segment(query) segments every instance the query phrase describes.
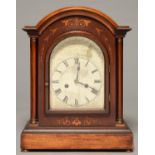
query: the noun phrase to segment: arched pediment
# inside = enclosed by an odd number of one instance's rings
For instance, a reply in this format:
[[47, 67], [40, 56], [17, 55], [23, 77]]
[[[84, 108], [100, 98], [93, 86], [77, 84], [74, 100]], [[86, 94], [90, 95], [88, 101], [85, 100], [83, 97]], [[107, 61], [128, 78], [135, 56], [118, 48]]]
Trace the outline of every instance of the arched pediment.
[[58, 20], [59, 20], [72, 16], [76, 16], [87, 17], [95, 20], [103, 24], [112, 34], [117, 36], [118, 35], [125, 35], [127, 31], [132, 30], [127, 26], [120, 26], [112, 19], [107, 15], [97, 10], [91, 8], [85, 7], [66, 7], [61, 9], [60, 9], [51, 13], [46, 16], [35, 26], [26, 26], [22, 29], [26, 31], [27, 31], [29, 35], [38, 35], [42, 34], [42, 33], [48, 26], [52, 24]]

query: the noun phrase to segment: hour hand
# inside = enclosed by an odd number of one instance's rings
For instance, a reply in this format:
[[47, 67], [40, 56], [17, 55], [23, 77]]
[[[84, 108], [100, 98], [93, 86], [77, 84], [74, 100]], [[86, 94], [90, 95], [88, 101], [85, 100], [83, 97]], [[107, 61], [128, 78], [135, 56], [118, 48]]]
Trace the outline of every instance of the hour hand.
[[86, 88], [90, 87], [91, 88], [88, 84], [83, 83], [79, 81], [76, 81], [76, 83], [82, 85]]
[[85, 83], [84, 83], [77, 81], [77, 84], [83, 85], [85, 88], [90, 88], [92, 92], [92, 93], [97, 94], [98, 92], [99, 91], [94, 88]]

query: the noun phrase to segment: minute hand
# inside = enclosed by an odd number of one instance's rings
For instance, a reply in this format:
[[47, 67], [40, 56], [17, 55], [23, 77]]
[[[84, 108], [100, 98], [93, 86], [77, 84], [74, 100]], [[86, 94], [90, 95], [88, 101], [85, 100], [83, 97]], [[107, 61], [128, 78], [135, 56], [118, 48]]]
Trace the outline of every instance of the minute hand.
[[80, 62], [79, 64], [78, 62], [77, 71], [75, 82], [76, 82], [77, 84], [79, 75], [80, 67]]

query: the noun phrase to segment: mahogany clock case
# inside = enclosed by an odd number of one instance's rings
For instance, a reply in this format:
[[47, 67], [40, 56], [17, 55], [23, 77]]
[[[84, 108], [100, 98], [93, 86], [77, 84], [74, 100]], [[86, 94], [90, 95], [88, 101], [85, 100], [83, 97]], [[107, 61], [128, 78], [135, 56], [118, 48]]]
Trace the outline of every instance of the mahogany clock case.
[[[27, 26], [22, 29], [27, 32], [30, 38], [30, 51], [31, 59], [30, 57], [31, 73], [31, 116], [30, 120], [23, 131], [21, 137], [21, 150], [60, 150], [69, 149], [73, 150], [90, 149], [101, 150], [99, 149], [108, 150], [133, 150], [133, 136], [131, 131], [124, 121], [123, 118], [123, 39], [126, 33], [131, 29], [127, 26], [119, 26], [108, 16], [96, 10], [84, 7], [67, 7], [51, 13], [44, 18], [35, 26]], [[49, 110], [49, 58], [53, 49], [57, 43], [66, 38], [72, 36], [82, 36], [93, 40], [102, 49], [105, 60], [105, 111], [89, 111], [85, 112], [73, 111], [59, 111], [57, 112]]]

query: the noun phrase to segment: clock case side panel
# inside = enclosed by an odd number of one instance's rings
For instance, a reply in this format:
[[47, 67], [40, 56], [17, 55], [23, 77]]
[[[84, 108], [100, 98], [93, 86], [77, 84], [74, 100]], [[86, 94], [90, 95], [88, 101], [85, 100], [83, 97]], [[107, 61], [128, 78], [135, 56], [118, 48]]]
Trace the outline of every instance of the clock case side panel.
[[[38, 97], [39, 104], [40, 124], [49, 126], [53, 125], [60, 126], [62, 125], [67, 126], [63, 123], [58, 123], [68, 120], [70, 117], [74, 123], [74, 119], [80, 120], [85, 119], [91, 119], [95, 123], [90, 123], [90, 125], [94, 126], [96, 122], [99, 126], [110, 125], [114, 125], [115, 123], [115, 78], [116, 74], [115, 73], [115, 45], [115, 40], [113, 36], [102, 24], [91, 18], [81, 16], [77, 16], [67, 17], [59, 20], [51, 25], [45, 30], [39, 40], [39, 48], [40, 50], [38, 55], [39, 65], [38, 63], [39, 73], [38, 71], [39, 79], [38, 81], [41, 88]], [[88, 38], [96, 42], [103, 51], [108, 51], [103, 54], [106, 60], [106, 66], [105, 70], [106, 74], [105, 80], [106, 86], [105, 97], [106, 95], [106, 111], [104, 112], [95, 111], [93, 112], [66, 112], [67, 111], [59, 112], [53, 112], [48, 110], [49, 100], [49, 59], [52, 49], [58, 42], [69, 36], [83, 36]], [[95, 28], [95, 31], [91, 31]], [[60, 120], [56, 122], [55, 120]], [[67, 123], [70, 124], [72, 123]]]
[[131, 28], [127, 26], [119, 26], [116, 31], [115, 36], [116, 52], [116, 60], [117, 76], [117, 86], [116, 84], [117, 92], [117, 96], [116, 98], [117, 102], [116, 107], [116, 124], [118, 125], [122, 125], [124, 124], [123, 113], [123, 40], [127, 32], [131, 30]]
[[37, 89], [38, 87], [38, 76], [37, 78], [38, 70], [38, 66], [37, 68], [38, 62], [38, 56], [39, 40], [39, 33], [37, 28], [33, 26], [26, 26], [22, 29], [27, 32], [30, 38], [30, 125], [34, 125], [38, 123], [38, 99], [37, 101], [38, 93]]

